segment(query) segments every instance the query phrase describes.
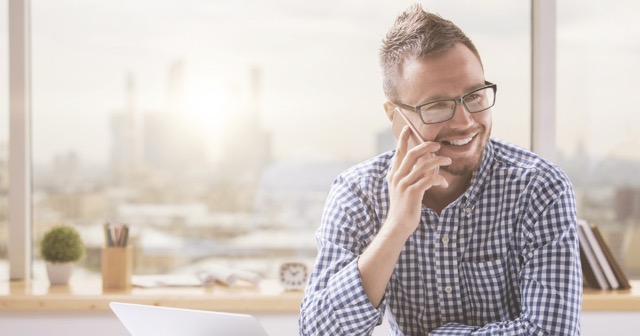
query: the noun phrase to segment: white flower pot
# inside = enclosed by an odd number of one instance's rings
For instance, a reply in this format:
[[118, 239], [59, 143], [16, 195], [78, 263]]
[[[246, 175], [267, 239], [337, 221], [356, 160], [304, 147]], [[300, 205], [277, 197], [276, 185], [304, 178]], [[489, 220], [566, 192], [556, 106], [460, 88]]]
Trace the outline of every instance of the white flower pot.
[[58, 263], [50, 262], [46, 261], [46, 266], [48, 277], [51, 285], [63, 285], [67, 284], [71, 275], [73, 267], [73, 262]]

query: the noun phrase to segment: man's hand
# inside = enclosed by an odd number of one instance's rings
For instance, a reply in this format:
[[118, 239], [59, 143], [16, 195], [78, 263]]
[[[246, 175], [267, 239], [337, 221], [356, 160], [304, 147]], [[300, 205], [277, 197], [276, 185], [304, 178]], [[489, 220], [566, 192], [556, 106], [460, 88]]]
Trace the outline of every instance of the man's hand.
[[358, 265], [364, 289], [369, 299], [374, 306], [379, 306], [400, 254], [408, 237], [414, 232], [420, 221], [421, 209], [424, 192], [434, 186], [448, 187], [448, 183], [443, 176], [434, 174], [434, 168], [452, 163], [450, 158], [437, 156], [433, 153], [441, 146], [437, 143], [432, 142], [422, 143], [408, 150], [408, 143], [410, 135], [409, 129], [405, 126], [400, 135], [396, 155], [391, 169], [387, 177], [388, 181], [390, 197], [390, 206], [387, 218], [381, 229], [371, 243], [359, 258]]
[[447, 157], [436, 156], [435, 152], [440, 148], [440, 144], [436, 142], [428, 142], [419, 144], [409, 149], [410, 131], [406, 126], [400, 134], [395, 158], [391, 169], [387, 177], [390, 196], [390, 207], [385, 226], [389, 225], [407, 237], [415, 231], [420, 220], [421, 209], [424, 193], [434, 186], [448, 187], [448, 181], [441, 175], [435, 175], [434, 171], [438, 167], [451, 164], [451, 159]]

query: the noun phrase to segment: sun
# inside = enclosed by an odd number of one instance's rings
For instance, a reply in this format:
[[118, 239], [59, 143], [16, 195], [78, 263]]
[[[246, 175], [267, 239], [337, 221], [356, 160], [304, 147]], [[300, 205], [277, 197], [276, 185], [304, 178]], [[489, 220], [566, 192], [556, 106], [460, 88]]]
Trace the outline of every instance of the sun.
[[228, 126], [230, 119], [233, 114], [231, 111], [232, 105], [229, 90], [222, 85], [209, 80], [210, 81], [203, 81], [188, 81], [184, 83], [184, 90], [182, 94], [182, 109], [185, 120], [190, 126], [192, 132], [191, 136], [201, 139], [204, 143], [203, 144], [212, 157], [217, 157], [220, 153], [222, 149], [221, 144], [224, 143], [224, 131]]
[[228, 95], [225, 91], [218, 87], [212, 85], [210, 86], [202, 86], [188, 87], [185, 93], [185, 109], [194, 119], [194, 121], [204, 123], [208, 127], [218, 125], [224, 121], [229, 114], [230, 104]]
[[232, 107], [228, 91], [218, 85], [212, 84], [201, 84], [196, 83], [186, 86], [184, 93], [184, 109], [192, 124], [200, 130], [205, 135], [205, 139], [209, 142], [215, 142], [220, 140], [219, 138], [231, 114], [230, 110]]

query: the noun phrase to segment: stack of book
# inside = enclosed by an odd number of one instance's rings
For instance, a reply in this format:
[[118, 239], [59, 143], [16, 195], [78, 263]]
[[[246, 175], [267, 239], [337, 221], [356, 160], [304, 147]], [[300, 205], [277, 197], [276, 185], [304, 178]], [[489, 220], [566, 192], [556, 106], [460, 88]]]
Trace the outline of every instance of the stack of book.
[[600, 289], [629, 289], [630, 285], [628, 279], [615, 259], [597, 226], [590, 224], [584, 220], [578, 220], [578, 229], [581, 259], [583, 274], [584, 286], [589, 288]]

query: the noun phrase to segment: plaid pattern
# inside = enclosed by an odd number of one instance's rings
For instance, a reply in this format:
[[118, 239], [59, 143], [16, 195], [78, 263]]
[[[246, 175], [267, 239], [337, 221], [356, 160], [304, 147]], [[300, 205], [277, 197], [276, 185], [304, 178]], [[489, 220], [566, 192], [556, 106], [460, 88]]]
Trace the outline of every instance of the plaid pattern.
[[357, 268], [357, 258], [374, 238], [387, 215], [389, 200], [386, 177], [395, 152], [388, 152], [351, 168], [337, 178], [328, 197], [321, 225], [316, 234], [319, 253], [302, 302], [299, 322], [301, 335], [370, 335], [374, 327], [380, 323], [386, 310], [392, 335], [579, 335], [579, 316], [582, 296], [582, 282], [576, 225], [575, 201], [571, 184], [566, 175], [556, 167], [533, 154], [509, 144], [493, 139], [487, 145], [481, 166], [474, 175], [467, 191], [439, 214], [423, 206], [420, 226], [406, 242], [387, 288], [383, 302], [378, 308], [372, 306], [364, 292]]

